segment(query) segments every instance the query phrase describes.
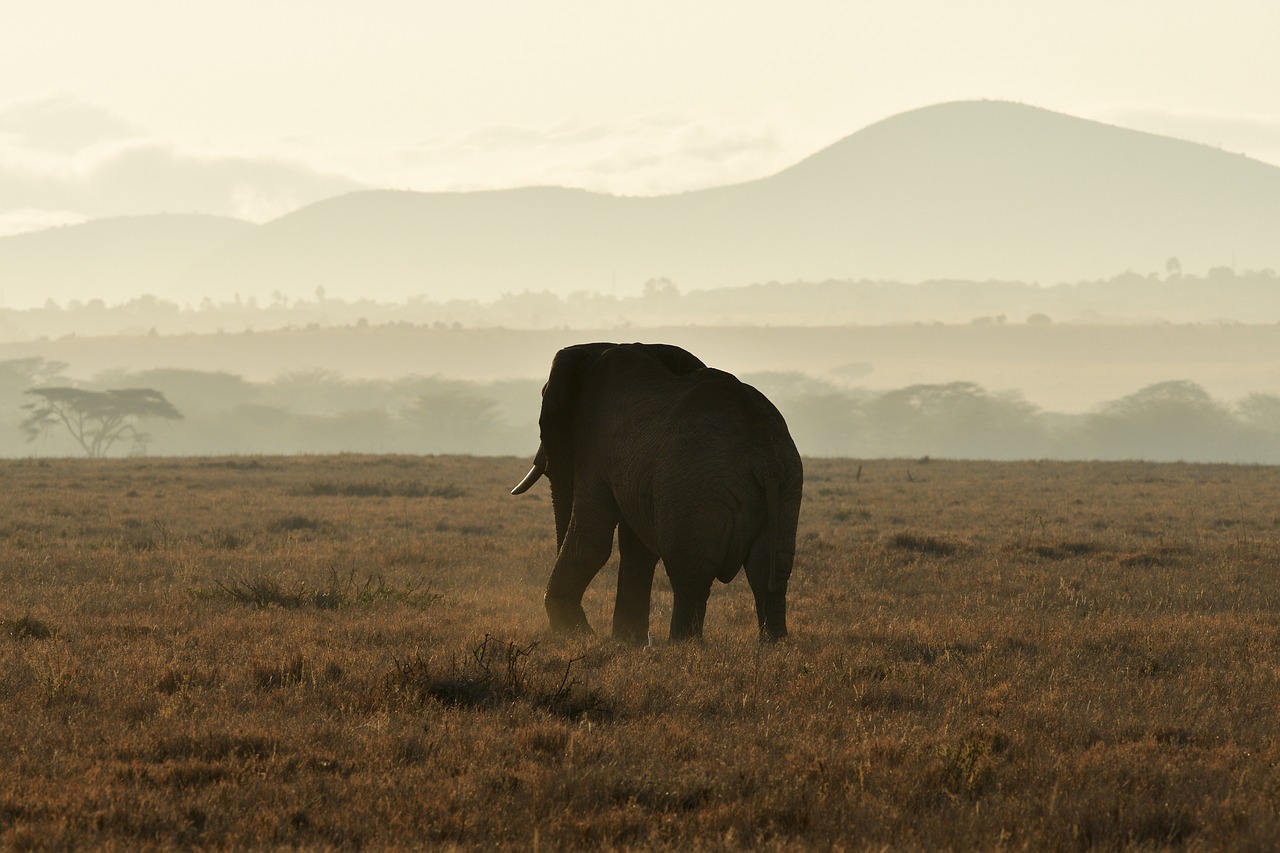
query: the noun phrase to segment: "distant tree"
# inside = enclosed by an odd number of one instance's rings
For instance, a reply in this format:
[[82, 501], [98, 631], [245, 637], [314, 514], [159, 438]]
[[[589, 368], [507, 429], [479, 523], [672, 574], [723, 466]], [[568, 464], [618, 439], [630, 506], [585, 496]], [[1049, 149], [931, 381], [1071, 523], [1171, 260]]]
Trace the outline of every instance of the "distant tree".
[[656, 277], [646, 280], [643, 291], [645, 299], [660, 299], [669, 300], [679, 297], [679, 289], [672, 280], [666, 277]]
[[460, 389], [449, 388], [421, 396], [400, 414], [411, 429], [420, 431], [422, 447], [430, 453], [477, 453], [490, 452], [500, 421], [497, 404], [492, 400]]
[[1187, 380], [1173, 380], [1149, 385], [1125, 397], [1103, 404], [1087, 418], [1084, 427], [1085, 444], [1094, 457], [1108, 459], [1255, 461], [1241, 456], [1241, 422], [1199, 385]]
[[1248, 425], [1280, 434], [1280, 396], [1261, 393], [1253, 393], [1237, 403], [1235, 409], [1242, 421]]
[[40, 357], [0, 360], [0, 413], [5, 413], [0, 418], [0, 454], [8, 456], [25, 454], [21, 434], [18, 428], [22, 413], [21, 408], [26, 400], [25, 392], [32, 387], [61, 384], [67, 380], [61, 376], [68, 364], [57, 361], [50, 361]]
[[[154, 368], [140, 371], [109, 369], [94, 375], [90, 386], [96, 388], [142, 387], [154, 389], [165, 395], [175, 407], [190, 417], [197, 411], [228, 410], [240, 405], [258, 402], [268, 395], [262, 384], [253, 383], [236, 374], [178, 368]], [[27, 388], [37, 385], [54, 384], [53, 383], [27, 383]]]
[[149, 419], [179, 420], [183, 417], [160, 392], [146, 388], [133, 388], [98, 391], [66, 387], [31, 388], [26, 393], [37, 400], [21, 407], [31, 413], [21, 422], [21, 428], [30, 442], [61, 424], [91, 459], [105, 456], [117, 442], [128, 438], [135, 450], [144, 450], [152, 436], [139, 430], [136, 423]]
[[61, 373], [68, 365], [64, 362], [47, 360], [41, 357], [29, 357], [16, 359], [0, 360], [0, 394], [17, 396], [34, 386], [58, 380]]
[[1251, 442], [1255, 449], [1252, 460], [1272, 464], [1280, 461], [1280, 396], [1270, 394], [1254, 393], [1238, 402], [1234, 408], [1234, 413], [1241, 423], [1246, 441]]
[[1014, 392], [991, 393], [972, 382], [953, 382], [944, 384], [921, 384], [883, 393], [862, 407], [876, 452], [885, 455], [932, 455], [955, 458], [1015, 458], [1040, 455], [1043, 451], [1044, 436], [1039, 409]]

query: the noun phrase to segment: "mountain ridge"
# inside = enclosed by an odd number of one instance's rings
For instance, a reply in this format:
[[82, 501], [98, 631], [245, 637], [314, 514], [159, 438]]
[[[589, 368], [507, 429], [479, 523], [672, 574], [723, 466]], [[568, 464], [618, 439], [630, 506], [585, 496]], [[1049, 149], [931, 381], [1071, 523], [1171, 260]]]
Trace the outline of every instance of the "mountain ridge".
[[1109, 277], [1125, 269], [1158, 270], [1173, 256], [1188, 270], [1224, 266], [1280, 268], [1280, 168], [1206, 146], [1005, 101], [966, 101], [922, 107], [872, 124], [772, 175], [746, 182], [661, 196], [617, 196], [558, 186], [463, 192], [358, 191], [325, 199], [241, 232], [197, 255], [162, 295], [182, 301], [242, 293], [310, 294], [321, 286], [332, 295], [374, 295], [383, 299], [491, 298], [520, 290], [637, 292], [649, 278], [668, 277], [684, 290], [772, 281], [843, 279], [1080, 281]]
[[[194, 259], [206, 256], [256, 227], [253, 223], [229, 217], [195, 213], [162, 213], [99, 218], [78, 224], [64, 225], [0, 238], [0, 284], [10, 301], [16, 295], [41, 304], [47, 299], [64, 302], [75, 298], [83, 302], [108, 296], [108, 291], [127, 289], [134, 297], [168, 290], [190, 270]], [[31, 291], [38, 292], [40, 299], [30, 300]]]

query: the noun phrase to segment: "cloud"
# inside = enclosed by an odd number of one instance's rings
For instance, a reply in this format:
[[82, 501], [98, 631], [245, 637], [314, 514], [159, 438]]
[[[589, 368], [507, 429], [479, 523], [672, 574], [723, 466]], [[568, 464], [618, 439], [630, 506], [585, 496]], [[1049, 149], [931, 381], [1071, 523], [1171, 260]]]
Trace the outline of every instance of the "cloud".
[[[672, 116], [648, 116], [605, 124], [568, 120], [543, 127], [495, 125], [456, 135], [431, 138], [405, 151], [324, 152], [313, 143], [275, 141], [272, 155], [196, 149], [184, 141], [160, 138], [120, 116], [67, 95], [50, 95], [0, 107], [0, 234], [99, 217], [174, 212], [199, 212], [263, 222], [324, 198], [369, 186], [422, 190], [463, 190], [538, 185], [568, 186], [618, 194], [657, 195], [745, 181], [775, 173], [798, 159], [769, 125], [739, 126]], [[331, 165], [324, 169], [312, 165], [323, 152]]]
[[175, 212], [197, 212], [263, 221], [324, 198], [362, 187], [353, 179], [320, 171], [303, 162], [282, 157], [234, 155], [189, 150], [174, 142], [155, 138], [133, 124], [105, 111], [63, 95], [32, 100], [0, 108], [0, 231], [10, 233], [42, 227], [45, 223], [62, 224], [97, 217]]
[[0, 237], [66, 225], [78, 224], [87, 220], [85, 215], [70, 211], [22, 208], [0, 212]]
[[5, 203], [0, 216], [21, 209], [40, 211], [71, 211], [87, 217], [145, 214], [164, 212], [197, 212], [245, 218], [260, 221], [278, 216], [305, 204], [358, 188], [360, 184], [350, 179], [320, 173], [304, 165], [271, 158], [197, 155], [182, 152], [169, 145], [148, 142], [127, 144], [104, 151], [96, 149], [92, 155], [51, 162], [48, 157], [0, 156], [0, 197]]
[[0, 106], [0, 138], [5, 138], [9, 145], [30, 150], [71, 154], [100, 143], [145, 137], [143, 129], [108, 110], [85, 103], [67, 94], [51, 94]]
[[497, 125], [455, 136], [433, 138], [401, 153], [401, 160], [416, 184], [457, 189], [492, 188], [527, 185], [561, 185], [622, 194], [649, 195], [678, 192], [744, 181], [775, 173], [797, 159], [770, 126], [731, 127], [670, 117], [645, 117], [610, 125], [563, 122], [544, 128]]
[[1240, 116], [1174, 112], [1142, 107], [1113, 106], [1102, 108], [1094, 112], [1096, 117], [1109, 123], [1212, 146], [1280, 166], [1280, 121]]

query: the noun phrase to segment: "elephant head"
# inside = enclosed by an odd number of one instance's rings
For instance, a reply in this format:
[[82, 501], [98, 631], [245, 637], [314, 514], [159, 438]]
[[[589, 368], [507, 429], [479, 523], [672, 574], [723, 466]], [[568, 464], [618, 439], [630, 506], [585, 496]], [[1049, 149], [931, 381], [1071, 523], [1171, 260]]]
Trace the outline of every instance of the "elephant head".
[[574, 461], [576, 420], [584, 379], [588, 371], [605, 352], [620, 346], [641, 352], [660, 363], [675, 376], [682, 376], [707, 367], [700, 359], [680, 347], [664, 344], [621, 344], [606, 342], [597, 342], [571, 346], [560, 350], [554, 357], [549, 377], [542, 391], [543, 398], [539, 422], [541, 442], [529, 472], [512, 491], [513, 496], [524, 493], [545, 474], [551, 482], [557, 534], [557, 548], [562, 547], [570, 516], [574, 493]]

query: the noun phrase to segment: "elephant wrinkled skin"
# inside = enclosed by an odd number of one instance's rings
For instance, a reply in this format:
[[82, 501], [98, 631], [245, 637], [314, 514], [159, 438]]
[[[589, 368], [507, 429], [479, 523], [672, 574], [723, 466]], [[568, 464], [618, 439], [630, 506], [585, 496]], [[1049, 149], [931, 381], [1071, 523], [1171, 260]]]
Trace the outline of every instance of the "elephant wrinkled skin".
[[544, 392], [540, 421], [541, 442], [531, 471], [512, 492], [519, 495], [545, 474], [551, 485], [558, 554], [543, 600], [553, 629], [590, 631], [581, 600], [588, 585], [609, 558], [616, 528], [620, 561], [613, 626], [614, 637], [638, 644], [647, 639], [652, 583], [657, 561], [661, 558], [674, 594], [670, 638], [700, 637], [712, 581], [729, 582], [744, 565], [755, 600], [760, 637], [771, 641], [786, 635], [786, 592], [794, 558], [803, 477], [801, 460], [780, 413], [760, 392], [725, 372], [709, 368], [690, 353], [671, 345], [594, 343], [569, 347], [556, 354]]

